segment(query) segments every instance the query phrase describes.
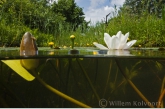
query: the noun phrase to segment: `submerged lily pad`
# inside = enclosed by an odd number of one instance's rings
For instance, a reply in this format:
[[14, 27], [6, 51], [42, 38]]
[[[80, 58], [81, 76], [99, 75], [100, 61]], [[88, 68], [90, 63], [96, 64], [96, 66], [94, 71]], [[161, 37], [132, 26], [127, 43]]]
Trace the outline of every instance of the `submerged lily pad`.
[[19, 75], [25, 79], [25, 80], [30, 81], [34, 80], [36, 78], [32, 75], [23, 67], [22, 66], [20, 62], [20, 60], [0, 60], [7, 65]]

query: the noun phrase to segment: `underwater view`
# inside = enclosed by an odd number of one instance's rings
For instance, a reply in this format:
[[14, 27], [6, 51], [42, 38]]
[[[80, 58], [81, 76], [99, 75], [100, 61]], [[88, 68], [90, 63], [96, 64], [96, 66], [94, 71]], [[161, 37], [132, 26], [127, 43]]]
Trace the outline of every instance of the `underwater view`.
[[[109, 108], [111, 107], [126, 108], [133, 107], [137, 108], [144, 107], [164, 107], [164, 99], [163, 99], [165, 91], [164, 89], [165, 81], [164, 73], [165, 71], [165, 51], [157, 48], [144, 48], [138, 49], [134, 48], [129, 50], [100, 50], [94, 47], [80, 47], [74, 48], [79, 51], [72, 55], [71, 49], [53, 49], [49, 47], [38, 47], [38, 55], [34, 56], [19, 56], [19, 48], [13, 47], [15, 48], [10, 47], [8, 48], [0, 48], [0, 57], [1, 61], [0, 74], [0, 107], [9, 107], [16, 108], [20, 107], [33, 108], [43, 108], [47, 107], [54, 108], [68, 108], [89, 107], [93, 107], [98, 108], [105, 107]], [[15, 70], [19, 65], [20, 60], [28, 60], [36, 62], [36, 59], [38, 63], [34, 63], [34, 65], [38, 64], [34, 71], [30, 70], [26, 70], [28, 74], [23, 75], [24, 72], [19, 66], [19, 71]], [[12, 65], [9, 63], [13, 62]]]

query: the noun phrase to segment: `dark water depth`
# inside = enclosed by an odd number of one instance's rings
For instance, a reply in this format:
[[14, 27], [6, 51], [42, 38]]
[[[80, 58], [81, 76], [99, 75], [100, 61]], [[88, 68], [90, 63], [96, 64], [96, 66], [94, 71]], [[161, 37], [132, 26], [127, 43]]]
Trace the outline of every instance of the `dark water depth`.
[[[101, 107], [114, 107], [127, 108], [132, 107], [136, 108], [143, 107], [157, 107], [158, 104], [164, 104], [164, 98], [161, 100], [159, 100], [162, 93], [164, 89], [165, 77], [164, 78], [165, 66], [164, 51], [160, 51], [156, 49], [149, 49], [118, 51], [109, 51], [101, 50], [90, 48], [80, 50], [79, 54], [70, 54], [68, 49], [66, 50], [57, 50], [46, 48], [39, 48], [38, 56], [34, 57], [32, 56], [28, 56], [25, 58], [38, 58], [40, 63], [36, 70], [41, 78], [48, 84], [60, 91], [77, 100], [92, 107], [100, 108]], [[0, 107], [10, 107], [14, 108], [21, 107], [40, 108], [44, 107], [44, 108], [48, 107], [52, 108], [56, 107], [60, 108], [75, 107], [81, 107], [53, 93], [44, 87], [40, 82], [35, 79], [32, 81], [27, 81], [14, 72], [13, 70], [3, 63], [1, 61], [0, 74], [1, 79], [0, 84]], [[19, 49], [15, 48], [7, 49], [0, 49], [0, 54], [1, 59], [19, 59], [26, 57], [19, 57]], [[144, 101], [147, 99], [149, 101]]]

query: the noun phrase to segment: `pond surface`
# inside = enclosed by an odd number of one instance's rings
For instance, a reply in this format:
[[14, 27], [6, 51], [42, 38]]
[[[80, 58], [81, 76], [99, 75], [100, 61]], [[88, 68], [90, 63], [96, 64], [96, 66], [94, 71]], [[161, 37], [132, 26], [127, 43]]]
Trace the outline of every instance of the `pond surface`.
[[[47, 47], [43, 48], [39, 48], [38, 55], [34, 56], [19, 56], [19, 48], [0, 48], [0, 60], [33, 59], [39, 59], [39, 65], [36, 69], [39, 75], [46, 83], [67, 95], [91, 107], [108, 107], [129, 108], [133, 107], [137, 108], [142, 107], [159, 107], [157, 106], [163, 107], [164, 101], [165, 101], [164, 96], [165, 91], [164, 87], [165, 83], [165, 50], [158, 50], [158, 48], [147, 48], [124, 50], [110, 50], [112, 51], [101, 50], [94, 48], [76, 48], [79, 52], [72, 54], [69, 49], [52, 49]], [[19, 107], [42, 108], [50, 107], [52, 108], [56, 107], [60, 108], [73, 107], [82, 107], [61, 97], [57, 94], [53, 93], [42, 85], [37, 79], [31, 81], [27, 81], [16, 73], [8, 66], [1, 61], [0, 74], [0, 107], [11, 107], [15, 108]]]
[[0, 48], [0, 59], [9, 59], [15, 58], [13, 59], [22, 58], [39, 58], [56, 57], [89, 57], [93, 58], [100, 57], [115, 57], [132, 58], [165, 58], [165, 50], [160, 50], [157, 48], [137, 48], [126, 50], [100, 50], [96, 48], [92, 47], [78, 47], [74, 49], [78, 50], [78, 53], [70, 53], [71, 48], [61, 49], [54, 49], [47, 47], [39, 47], [38, 50], [38, 55], [34, 56], [20, 56], [19, 50], [19, 46], [18, 48], [14, 48], [10, 47], [11, 48]]

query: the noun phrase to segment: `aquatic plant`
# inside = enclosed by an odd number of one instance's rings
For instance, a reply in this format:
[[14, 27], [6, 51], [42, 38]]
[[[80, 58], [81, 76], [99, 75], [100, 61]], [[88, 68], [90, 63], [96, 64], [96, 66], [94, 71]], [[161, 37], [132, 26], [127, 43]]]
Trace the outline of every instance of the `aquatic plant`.
[[54, 42], [49, 42], [48, 45], [52, 48], [54, 44]]
[[[39, 74], [36, 69], [38, 67], [39, 61], [38, 59], [23, 59], [19, 60], [20, 59], [16, 60], [0, 60], [7, 65], [12, 69], [18, 74], [22, 77], [28, 81], [31, 81], [35, 79], [35, 78], [46, 88], [52, 92], [65, 99], [79, 106], [88, 108], [91, 107], [87, 105], [67, 95], [54, 88], [41, 79], [39, 75], [37, 74]], [[36, 45], [34, 37], [32, 37], [32, 34], [28, 32], [27, 32], [23, 35], [22, 40], [20, 46], [20, 56], [24, 56], [33, 55], [31, 56], [37, 55], [38, 51], [37, 45]], [[73, 39], [76, 37], [72, 36], [71, 39]], [[33, 75], [31, 75], [32, 72]], [[29, 73], [30, 71], [31, 73]], [[73, 41], [74, 43], [74, 40]]]
[[101, 49], [129, 49], [136, 41], [137, 40], [133, 40], [128, 42], [127, 41], [129, 34], [129, 32], [124, 35], [123, 35], [121, 31], [120, 31], [115, 35], [114, 35], [111, 37], [108, 33], [104, 33], [104, 40], [107, 46], [106, 48], [104, 45], [103, 45], [96, 42], [93, 43], [95, 46]]
[[[38, 48], [36, 44], [36, 40], [31, 33], [27, 32], [23, 35], [20, 46], [20, 56], [27, 56], [32, 55], [30, 56], [37, 55], [38, 55]], [[39, 60], [37, 59], [21, 59], [20, 61], [22, 66], [26, 68], [27, 70], [31, 70], [37, 68], [39, 63]]]
[[75, 36], [73, 35], [71, 35], [70, 38], [72, 42], [72, 50], [74, 48], [74, 44]]

